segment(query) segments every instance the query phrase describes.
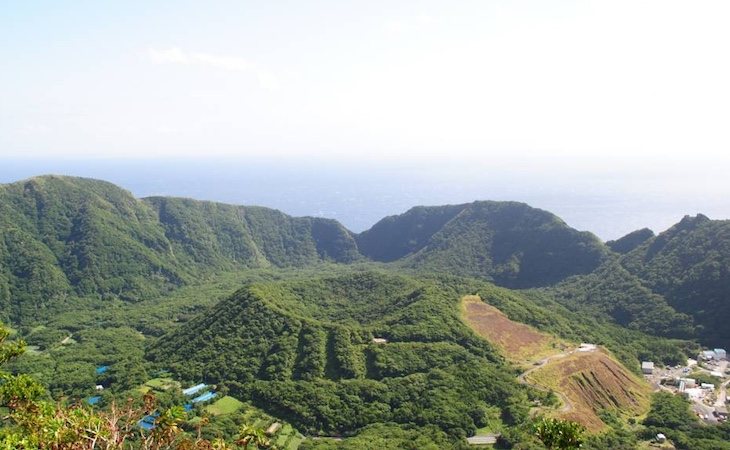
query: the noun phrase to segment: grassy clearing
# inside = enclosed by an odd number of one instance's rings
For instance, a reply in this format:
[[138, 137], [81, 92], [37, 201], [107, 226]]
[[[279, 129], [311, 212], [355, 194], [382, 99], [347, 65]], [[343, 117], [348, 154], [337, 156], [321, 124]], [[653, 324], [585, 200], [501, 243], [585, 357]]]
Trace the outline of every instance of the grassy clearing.
[[212, 415], [220, 415], [231, 414], [239, 410], [244, 407], [244, 403], [233, 397], [229, 396], [226, 396], [219, 399], [213, 403], [205, 407], [206, 411]]
[[160, 391], [166, 391], [172, 388], [180, 388], [180, 383], [170, 378], [154, 378], [149, 380], [144, 384], [149, 388], [154, 389]]

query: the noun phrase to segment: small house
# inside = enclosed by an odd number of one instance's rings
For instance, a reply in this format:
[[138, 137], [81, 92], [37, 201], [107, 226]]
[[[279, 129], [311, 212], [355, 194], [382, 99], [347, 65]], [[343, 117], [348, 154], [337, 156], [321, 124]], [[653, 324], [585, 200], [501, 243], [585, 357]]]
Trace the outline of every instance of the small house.
[[378, 344], [385, 344], [388, 342], [387, 339], [384, 338], [374, 337], [372, 340], [373, 343]]
[[690, 378], [679, 378], [680, 383], [681, 382], [684, 382], [687, 388], [694, 388], [696, 385], [696, 379]]
[[666, 442], [666, 437], [664, 434], [660, 433], [659, 432], [656, 436], [656, 440], [658, 443], [662, 443]]
[[700, 358], [706, 360], [712, 360], [716, 358], [716, 354], [714, 351], [710, 350], [705, 350], [707, 351], [702, 351], [701, 355], [700, 353]]
[[652, 374], [653, 372], [654, 366], [654, 362], [645, 361], [641, 363], [641, 365], [642, 373], [648, 375]]
[[700, 387], [703, 389], [713, 390], [715, 389], [715, 385], [710, 383], [701, 383]]
[[104, 386], [102, 385], [96, 385], [95, 388], [97, 391], [102, 391], [104, 388]]
[[717, 348], [713, 350], [715, 351], [714, 352], [717, 360], [726, 360], [727, 358], [726, 350], [725, 349]]

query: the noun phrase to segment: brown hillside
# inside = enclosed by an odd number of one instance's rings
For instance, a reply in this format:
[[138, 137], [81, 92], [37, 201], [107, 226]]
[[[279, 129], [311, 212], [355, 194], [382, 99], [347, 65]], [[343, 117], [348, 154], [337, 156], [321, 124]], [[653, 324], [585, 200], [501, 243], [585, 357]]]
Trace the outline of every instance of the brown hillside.
[[638, 416], [643, 414], [648, 410], [650, 390], [649, 386], [601, 350], [589, 352], [574, 352], [564, 357], [553, 359], [543, 366], [527, 375], [528, 382], [560, 392], [563, 401], [567, 403], [560, 413], [561, 417], [582, 423], [591, 431], [600, 431], [605, 425], [597, 414], [602, 410], [612, 410], [625, 417]]
[[499, 348], [506, 357], [514, 361], [520, 361], [533, 360], [550, 353], [554, 353], [558, 340], [548, 334], [539, 331], [528, 325], [510, 320], [507, 316], [498, 309], [486, 303], [478, 296], [467, 296], [462, 299], [462, 313], [464, 321], [479, 335]]

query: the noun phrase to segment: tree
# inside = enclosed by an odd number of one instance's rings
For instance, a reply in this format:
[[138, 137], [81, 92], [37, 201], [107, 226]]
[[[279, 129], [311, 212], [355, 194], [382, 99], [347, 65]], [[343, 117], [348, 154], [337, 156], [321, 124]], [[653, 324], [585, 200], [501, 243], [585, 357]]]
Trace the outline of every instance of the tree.
[[565, 450], [573, 450], [578, 449], [582, 446], [584, 439], [585, 428], [581, 425], [575, 422], [565, 420], [548, 418], [542, 418], [534, 427], [535, 434], [548, 449]]
[[236, 442], [237, 445], [241, 445], [246, 449], [248, 449], [249, 445], [253, 445], [257, 448], [264, 448], [275, 449], [263, 430], [249, 425], [245, 425], [240, 429], [239, 438]]

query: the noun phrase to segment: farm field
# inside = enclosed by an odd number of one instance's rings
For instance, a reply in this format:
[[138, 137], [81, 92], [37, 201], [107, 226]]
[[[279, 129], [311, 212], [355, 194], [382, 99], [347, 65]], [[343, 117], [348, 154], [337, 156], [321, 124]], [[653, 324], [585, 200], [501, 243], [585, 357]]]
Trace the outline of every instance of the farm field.
[[219, 399], [213, 403], [205, 407], [206, 411], [212, 415], [221, 415], [230, 414], [236, 412], [244, 407], [244, 403], [233, 397], [229, 396], [226, 396]]

